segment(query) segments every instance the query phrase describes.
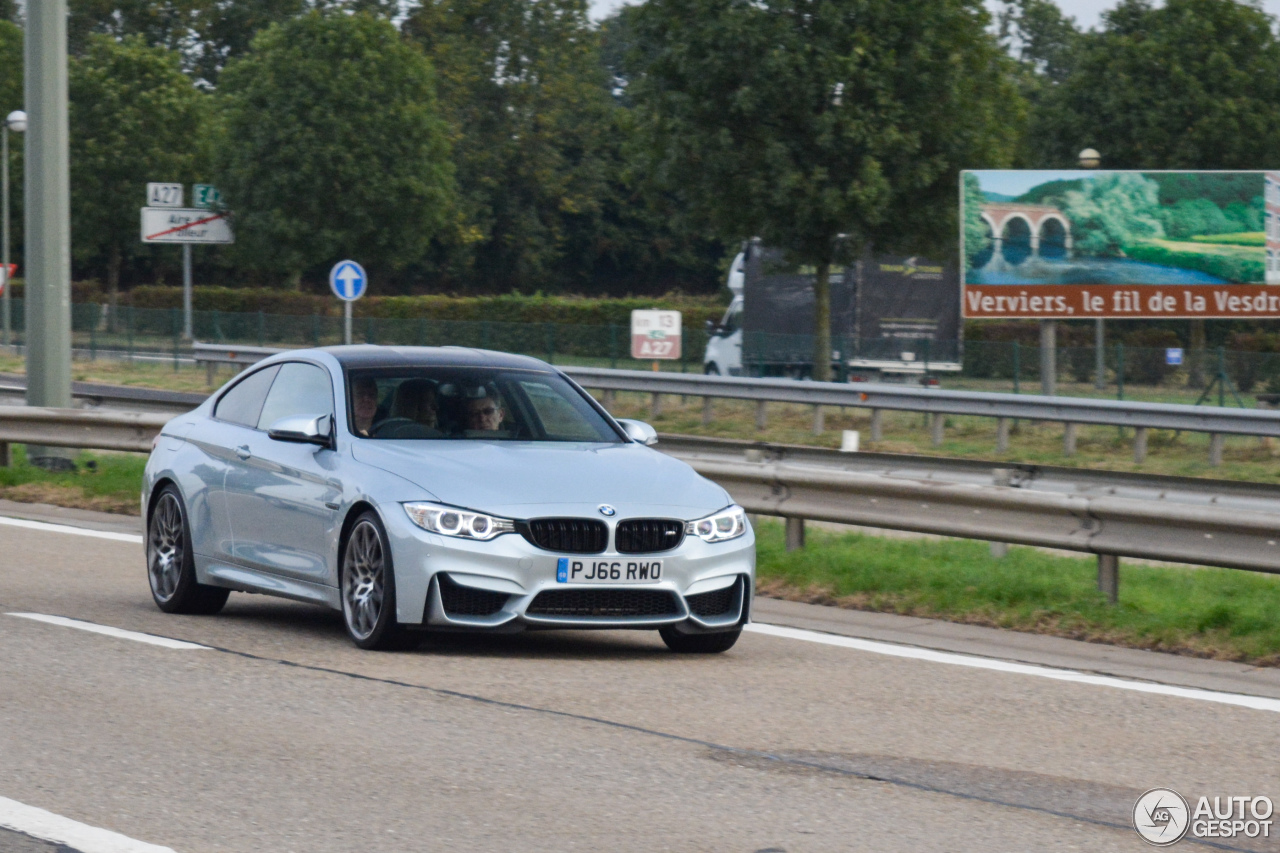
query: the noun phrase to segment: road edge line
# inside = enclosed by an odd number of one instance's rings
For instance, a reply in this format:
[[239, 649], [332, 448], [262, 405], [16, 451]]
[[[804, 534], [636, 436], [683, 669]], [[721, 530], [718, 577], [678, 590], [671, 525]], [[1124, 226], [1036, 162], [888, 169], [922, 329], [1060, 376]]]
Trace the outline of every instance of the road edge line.
[[5, 615], [99, 634], [172, 649], [210, 650], [212, 647], [191, 642], [133, 631], [65, 617], [27, 612], [7, 612]]
[[32, 529], [47, 532], [53, 532], [126, 542], [137, 544], [142, 544], [144, 540], [140, 534], [132, 534], [104, 531], [67, 525], [4, 516], [0, 516], [0, 525]]
[[42, 840], [74, 848], [79, 853], [175, 853], [171, 848], [140, 841], [113, 831], [91, 826], [46, 810], [0, 796], [0, 828], [12, 830]]

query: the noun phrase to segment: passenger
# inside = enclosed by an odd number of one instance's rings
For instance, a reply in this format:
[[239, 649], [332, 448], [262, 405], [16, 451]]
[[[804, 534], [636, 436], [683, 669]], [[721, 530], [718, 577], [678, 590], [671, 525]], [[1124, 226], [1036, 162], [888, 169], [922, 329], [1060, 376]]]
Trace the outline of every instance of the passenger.
[[438, 431], [438, 401], [434, 383], [428, 380], [412, 379], [402, 382], [396, 389], [392, 411], [392, 417], [408, 418], [433, 431]]
[[353, 423], [354, 431], [357, 435], [368, 437], [376, 416], [378, 407], [378, 390], [376, 381], [366, 376], [355, 380], [353, 384]]
[[505, 416], [500, 399], [495, 396], [485, 396], [467, 400], [468, 429], [480, 431], [495, 431], [500, 430]]

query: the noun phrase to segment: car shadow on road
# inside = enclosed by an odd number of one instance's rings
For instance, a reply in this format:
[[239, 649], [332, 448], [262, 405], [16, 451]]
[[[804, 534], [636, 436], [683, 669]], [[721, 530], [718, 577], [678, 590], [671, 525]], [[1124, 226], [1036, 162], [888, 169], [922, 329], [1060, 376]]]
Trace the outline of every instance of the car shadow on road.
[[[428, 631], [415, 632], [419, 640], [417, 646], [401, 653], [432, 656], [540, 659], [615, 660], [643, 660], [672, 657], [655, 630], [615, 630], [609, 631], [538, 630], [509, 634]], [[349, 644], [339, 612], [312, 605], [256, 596], [234, 595], [216, 619], [221, 622], [238, 623], [249, 629], [277, 630], [316, 641]]]

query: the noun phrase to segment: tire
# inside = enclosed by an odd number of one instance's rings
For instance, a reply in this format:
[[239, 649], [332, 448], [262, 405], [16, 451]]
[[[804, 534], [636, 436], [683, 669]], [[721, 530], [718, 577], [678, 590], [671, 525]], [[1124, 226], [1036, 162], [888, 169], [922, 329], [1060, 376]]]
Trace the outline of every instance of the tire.
[[218, 613], [226, 603], [230, 590], [197, 583], [187, 512], [180, 493], [174, 485], [165, 485], [149, 515], [146, 545], [146, 557], [149, 583], [154, 601], [162, 611], [172, 613], [210, 615]]
[[399, 650], [414, 647], [418, 639], [396, 623], [396, 600], [394, 572], [389, 542], [382, 524], [376, 513], [368, 511], [358, 517], [347, 536], [342, 559], [340, 589], [344, 625], [348, 635], [358, 647], [368, 650]]
[[676, 631], [674, 627], [667, 626], [659, 629], [660, 636], [671, 652], [686, 654], [714, 654], [726, 651], [735, 645], [741, 633], [741, 628], [736, 628], [730, 631], [701, 634], [686, 634]]

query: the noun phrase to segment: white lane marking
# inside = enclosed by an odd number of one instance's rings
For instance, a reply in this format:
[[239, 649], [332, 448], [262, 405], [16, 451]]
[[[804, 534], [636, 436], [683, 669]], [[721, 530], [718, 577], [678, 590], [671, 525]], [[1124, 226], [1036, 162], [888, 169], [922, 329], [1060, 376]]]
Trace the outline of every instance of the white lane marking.
[[1280, 699], [1176, 686], [1159, 683], [1135, 681], [1111, 676], [1096, 675], [1073, 670], [1017, 663], [993, 658], [985, 658], [817, 632], [763, 623], [749, 623], [745, 630], [776, 637], [824, 644], [879, 654], [1016, 674], [1027, 675], [1062, 681], [1108, 687], [1138, 692], [1233, 705], [1264, 711], [1280, 712]]
[[5, 615], [66, 627], [173, 649], [209, 649], [210, 647], [190, 642], [136, 632], [79, 620], [45, 614], [21, 612], [10, 612]]
[[0, 516], [0, 525], [4, 525], [39, 530], [47, 532], [53, 532], [141, 544], [145, 541], [140, 534], [129, 534], [83, 528], [73, 526]]
[[0, 796], [0, 827], [17, 831], [36, 838], [70, 847], [81, 853], [175, 853], [171, 848], [139, 841], [115, 832], [87, 825], [51, 812], [9, 799]]

